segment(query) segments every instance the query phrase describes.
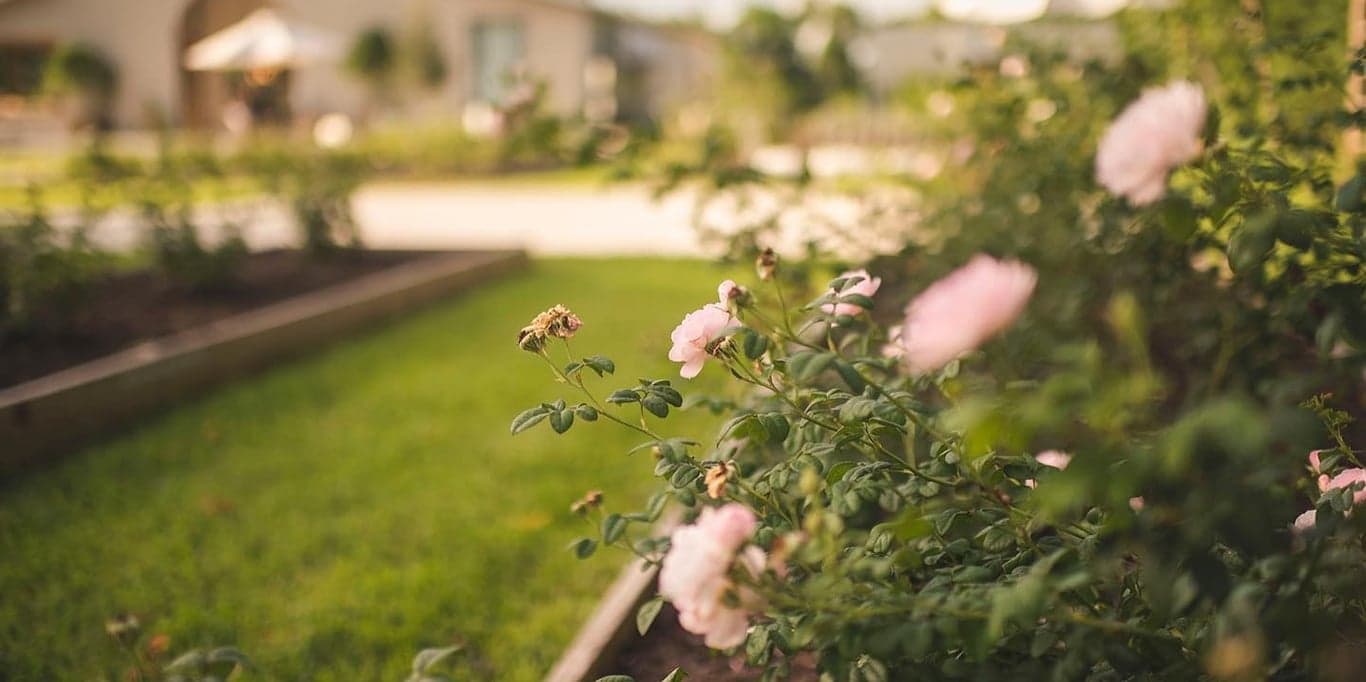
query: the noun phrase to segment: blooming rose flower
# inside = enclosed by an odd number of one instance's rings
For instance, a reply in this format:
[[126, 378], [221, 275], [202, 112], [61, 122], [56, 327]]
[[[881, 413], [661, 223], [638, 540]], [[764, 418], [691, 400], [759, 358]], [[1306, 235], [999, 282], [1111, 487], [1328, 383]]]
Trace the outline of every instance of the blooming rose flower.
[[1035, 454], [1035, 461], [1046, 466], [1061, 470], [1066, 469], [1069, 464], [1072, 457], [1068, 454], [1057, 450], [1050, 450]]
[[968, 263], [930, 286], [908, 304], [901, 340], [904, 349], [903, 358], [912, 373], [925, 373], [939, 368], [1005, 329], [1022, 313], [1036, 285], [1037, 275], [1032, 267], [1016, 261], [1000, 261], [980, 253]]
[[[1320, 457], [1322, 449], [1309, 452], [1308, 459], [1311, 471], [1320, 474], [1317, 479], [1318, 488], [1322, 492], [1355, 486], [1359, 487], [1353, 491], [1353, 505], [1359, 505], [1366, 501], [1366, 469], [1358, 468], [1348, 468], [1331, 477], [1321, 471], [1321, 461]], [[1300, 515], [1294, 522], [1293, 527], [1296, 532], [1303, 532], [1314, 528], [1316, 523], [1316, 510], [1311, 509]]]
[[1160, 199], [1165, 193], [1169, 170], [1199, 156], [1203, 148], [1201, 134], [1206, 118], [1206, 101], [1200, 86], [1184, 81], [1177, 81], [1160, 88], [1148, 89], [1115, 119], [1100, 140], [1096, 162], [1096, 180], [1112, 193], [1127, 198], [1132, 205], [1145, 205]]
[[[679, 610], [679, 624], [691, 633], [703, 635], [707, 647], [722, 649], [737, 646], [743, 642], [748, 628], [749, 610], [758, 606], [758, 598], [750, 590], [738, 588], [729, 576], [732, 564], [739, 564], [756, 576], [763, 571], [766, 556], [761, 549], [751, 546], [740, 549], [757, 528], [757, 519], [749, 509], [740, 504], [729, 504], [722, 507], [705, 509], [694, 524], [680, 527], [672, 533], [669, 553], [663, 559], [659, 575], [659, 593]], [[735, 592], [739, 602], [738, 607], [727, 604], [726, 595]]]
[[1142, 496], [1129, 497], [1128, 504], [1132, 511], [1137, 512], [1141, 511], [1145, 506], [1145, 498]]
[[687, 315], [671, 334], [673, 345], [668, 355], [670, 360], [684, 363], [679, 374], [685, 378], [692, 378], [698, 375], [708, 356], [707, 346], [737, 324], [734, 318], [724, 305], [713, 303]]
[[[866, 270], [844, 272], [840, 277], [861, 277], [861, 281], [848, 285], [840, 294], [859, 294], [870, 297], [876, 294], [881, 285], [881, 278], [872, 278]], [[860, 306], [852, 303], [837, 302], [823, 305], [822, 310], [828, 314], [835, 315], [855, 315], [864, 309]], [[836, 293], [833, 288], [827, 293]]]
[[[1325, 483], [1320, 477], [1320, 490], [1325, 491], [1345, 488], [1356, 484], [1366, 484], [1366, 469], [1352, 468], [1343, 471], [1330, 479]], [[1353, 492], [1353, 505], [1366, 502], [1366, 487], [1361, 487]]]
[[1294, 532], [1301, 533], [1311, 530], [1315, 527], [1317, 522], [1315, 509], [1310, 509], [1297, 517], [1293, 523]]

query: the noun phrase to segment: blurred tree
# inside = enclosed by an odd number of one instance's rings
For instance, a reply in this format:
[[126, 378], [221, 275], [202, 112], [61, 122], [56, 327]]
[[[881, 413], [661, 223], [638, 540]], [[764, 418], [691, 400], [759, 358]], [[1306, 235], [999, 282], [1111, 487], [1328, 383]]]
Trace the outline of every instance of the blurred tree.
[[431, 27], [431, 22], [425, 17], [421, 17], [413, 26], [407, 36], [403, 52], [405, 64], [412, 82], [423, 90], [436, 90], [445, 83], [449, 74], [449, 69], [446, 58]]
[[344, 65], [350, 73], [365, 84], [370, 92], [372, 107], [382, 104], [389, 95], [395, 79], [398, 60], [393, 38], [388, 30], [382, 27], [372, 27], [360, 33], [347, 55]]
[[44, 92], [66, 99], [68, 123], [73, 127], [92, 125], [101, 130], [109, 128], [112, 124], [112, 108], [113, 98], [118, 86], [117, 67], [96, 49], [81, 43], [67, 43], [59, 46], [52, 52], [44, 67], [42, 82]]

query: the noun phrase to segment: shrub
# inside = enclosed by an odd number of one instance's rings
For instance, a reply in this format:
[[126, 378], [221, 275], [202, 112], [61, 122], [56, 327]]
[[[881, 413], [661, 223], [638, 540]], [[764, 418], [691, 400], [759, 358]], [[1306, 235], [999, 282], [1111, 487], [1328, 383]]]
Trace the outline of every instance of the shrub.
[[82, 43], [66, 43], [58, 46], [48, 58], [45, 64], [42, 79], [42, 89], [51, 94], [74, 98], [74, 110], [70, 112], [72, 125], [92, 123], [101, 128], [109, 127], [110, 106], [118, 85], [117, 67], [96, 49]]
[[64, 234], [54, 229], [33, 188], [28, 211], [23, 214], [0, 216], [0, 344], [8, 337], [33, 331], [41, 316], [51, 317], [54, 309], [68, 308], [80, 297], [102, 268], [104, 258], [87, 242], [84, 229], [76, 229]]
[[[1028, 76], [983, 70], [946, 93], [972, 114], [942, 124], [973, 146], [962, 166], [922, 184], [922, 219], [901, 252], [835, 278], [801, 308], [772, 252], [761, 252], [754, 288], [722, 283], [718, 299], [682, 319], [670, 355], [686, 378], [712, 364], [734, 379], [724, 395], [685, 398], [671, 380], [649, 379], [608, 392], [589, 385], [617, 371], [610, 358], [570, 354], [565, 310], [536, 319], [519, 338], [575, 396], [537, 405], [513, 419], [514, 434], [544, 423], [562, 434], [581, 422], [609, 421], [639, 433], [663, 488], [641, 512], [578, 504], [597, 530], [573, 546], [580, 557], [612, 544], [661, 566], [660, 593], [679, 609], [681, 626], [783, 678], [797, 652], [810, 651], [830, 679], [1353, 679], [1363, 662], [1363, 519], [1353, 508], [1366, 498], [1355, 411], [1363, 409], [1366, 206], [1359, 164], [1336, 183], [1338, 134], [1360, 118], [1325, 93], [1348, 74], [1329, 65], [1342, 37], [1318, 11], [1279, 5], [1272, 23], [1256, 4], [1199, 3], [1209, 16], [1179, 15], [1194, 34], [1180, 59], [1149, 55], [1081, 68], [1046, 53], [1031, 54]], [[659, 421], [686, 404], [731, 415], [714, 439], [669, 433]], [[1125, 19], [1137, 45], [1172, 30], [1168, 14], [1136, 14]], [[670, 537], [655, 537], [648, 527], [672, 501], [688, 518]], [[1250, 70], [1226, 68], [1230, 55], [1252, 56]], [[646, 627], [658, 604], [641, 612]]]

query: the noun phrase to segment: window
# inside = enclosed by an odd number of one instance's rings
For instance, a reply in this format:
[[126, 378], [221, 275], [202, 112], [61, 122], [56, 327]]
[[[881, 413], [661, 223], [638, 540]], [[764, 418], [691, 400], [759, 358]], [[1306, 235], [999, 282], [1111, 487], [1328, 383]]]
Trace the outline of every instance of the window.
[[472, 26], [472, 37], [473, 61], [472, 96], [474, 100], [500, 105], [508, 93], [519, 68], [523, 65], [525, 49], [524, 32], [522, 22], [515, 19], [480, 20]]

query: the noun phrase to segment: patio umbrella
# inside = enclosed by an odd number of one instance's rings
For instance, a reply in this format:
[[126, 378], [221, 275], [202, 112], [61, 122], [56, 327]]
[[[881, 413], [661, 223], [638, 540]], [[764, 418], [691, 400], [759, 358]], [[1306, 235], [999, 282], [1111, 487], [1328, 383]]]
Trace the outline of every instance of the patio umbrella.
[[310, 64], [336, 61], [342, 53], [342, 40], [332, 33], [288, 20], [272, 9], [264, 8], [256, 11], [240, 21], [202, 39], [187, 48], [184, 57], [184, 64], [189, 70], [210, 71], [226, 71], [296, 67]]

